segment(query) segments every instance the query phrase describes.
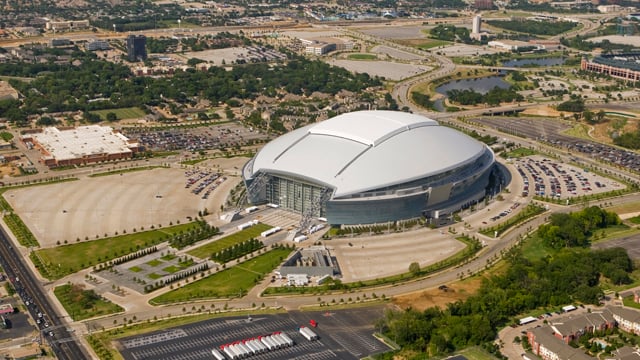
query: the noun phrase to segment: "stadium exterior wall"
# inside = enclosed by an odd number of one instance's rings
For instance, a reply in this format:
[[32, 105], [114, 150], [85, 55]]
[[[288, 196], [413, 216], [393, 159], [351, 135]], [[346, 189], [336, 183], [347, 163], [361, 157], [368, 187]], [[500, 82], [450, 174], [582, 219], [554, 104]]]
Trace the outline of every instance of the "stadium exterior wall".
[[[255, 204], [268, 202], [278, 204], [281, 208], [318, 217], [324, 217], [331, 225], [368, 224], [410, 219], [423, 216], [430, 217], [441, 217], [477, 203], [485, 196], [491, 174], [495, 168], [495, 156], [490, 148], [472, 139], [459, 134], [453, 137], [465, 144], [442, 143], [442, 148], [438, 147], [438, 151], [447, 152], [455, 152], [461, 147], [468, 149], [471, 143], [475, 143], [472, 151], [463, 152], [464, 156], [458, 156], [455, 165], [443, 166], [439, 172], [428, 172], [418, 178], [409, 178], [391, 185], [384, 185], [359, 192], [338, 194], [332, 184], [309, 177], [304, 171], [297, 173], [292, 166], [289, 171], [282, 171], [272, 164], [279, 160], [262, 161], [262, 166], [254, 168], [256, 158], [260, 156], [260, 152], [246, 164], [243, 170], [243, 177], [248, 190], [249, 200]], [[413, 148], [408, 147], [396, 156], [413, 157], [417, 167], [424, 169], [420, 162], [425, 161], [429, 164], [439, 165], [433, 158], [436, 154], [424, 160]], [[298, 144], [292, 140], [290, 145], [286, 145], [285, 151], [290, 151]], [[379, 169], [382, 175], [386, 168], [382, 163]], [[377, 172], [372, 172], [369, 176], [376, 176]], [[323, 200], [318, 207], [318, 199]]]

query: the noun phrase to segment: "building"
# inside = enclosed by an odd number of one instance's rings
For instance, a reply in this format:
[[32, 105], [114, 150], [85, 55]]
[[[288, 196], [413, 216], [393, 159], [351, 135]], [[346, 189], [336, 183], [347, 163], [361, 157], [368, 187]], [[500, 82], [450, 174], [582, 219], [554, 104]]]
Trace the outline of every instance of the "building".
[[520, 41], [510, 40], [495, 40], [493, 41], [489, 41], [487, 45], [491, 47], [498, 48], [505, 50], [511, 51], [534, 50], [544, 50], [545, 46], [541, 44], [537, 43], [532, 43]]
[[305, 46], [305, 53], [307, 54], [316, 55], [320, 56], [336, 50], [336, 44], [334, 43], [315, 42], [315, 43]]
[[133, 62], [141, 60], [146, 60], [147, 56], [146, 47], [146, 37], [143, 35], [129, 35], [126, 42], [127, 48], [127, 54], [128, 60]]
[[493, 8], [493, 0], [475, 0], [474, 3], [474, 5], [475, 9], [480, 10], [488, 10]]
[[85, 45], [85, 49], [88, 51], [109, 50], [110, 48], [109, 42], [104, 40], [94, 40], [89, 42]]
[[595, 358], [587, 355], [580, 349], [576, 349], [568, 345], [553, 335], [553, 329], [549, 326], [545, 325], [543, 326], [534, 328], [528, 330], [527, 335], [528, 341], [532, 348], [532, 352], [544, 360], [594, 360]]
[[485, 196], [490, 176], [494, 168], [495, 156], [490, 148], [460, 132], [425, 117], [409, 113], [389, 111], [358, 111], [340, 115], [325, 121], [297, 129], [268, 143], [242, 169], [249, 200], [254, 203], [274, 203], [285, 209], [303, 214], [303, 220], [312, 217], [325, 217], [330, 224], [366, 224], [387, 222], [424, 216], [437, 218], [479, 201]]
[[74, 20], [72, 21], [50, 21], [45, 24], [45, 28], [48, 30], [57, 31], [69, 30], [80, 29], [86, 29], [90, 27], [89, 20]]
[[640, 312], [624, 307], [609, 307], [617, 324], [618, 328], [624, 331], [632, 333], [636, 335], [640, 335]]
[[640, 58], [640, 53], [627, 53], [625, 54], [619, 54], [615, 55], [611, 54], [604, 54], [596, 57], [590, 61], [585, 58], [582, 59], [581, 64], [581, 69], [583, 70], [595, 72], [634, 82], [640, 80]]
[[325, 246], [317, 245], [299, 250], [283, 264], [279, 271], [282, 276], [286, 276], [292, 274], [305, 274], [314, 277], [321, 277], [327, 275], [331, 276], [339, 274], [339, 268], [335, 260], [330, 254], [328, 249]]
[[36, 148], [42, 153], [41, 162], [50, 167], [81, 165], [100, 162], [128, 159], [139, 149], [138, 143], [129, 139], [120, 133], [115, 131], [109, 126], [90, 125], [76, 128], [64, 129], [59, 129], [55, 127], [47, 127], [38, 132], [24, 134], [21, 139], [28, 148]]
[[560, 339], [567, 344], [573, 341], [577, 341], [582, 336], [587, 333], [592, 333], [596, 331], [602, 331], [616, 327], [616, 322], [612, 313], [609, 309], [604, 309], [599, 311], [565, 319], [561, 321], [555, 321], [550, 323], [551, 328], [554, 330], [554, 336]]
[[480, 34], [481, 30], [481, 22], [482, 20], [481, 15], [477, 15], [475, 16], [474, 16], [472, 24], [472, 34]]
[[[608, 306], [603, 309], [573, 317], [563, 318], [554, 321], [550, 321], [547, 325], [539, 326], [527, 330], [527, 340], [531, 346], [534, 354], [539, 356], [544, 360], [553, 360], [596, 359], [587, 355], [580, 349], [573, 348], [569, 343], [579, 340], [584, 334], [607, 330], [616, 327], [624, 331], [640, 335], [640, 312], [629, 308], [614, 306]], [[640, 358], [636, 350], [627, 348], [620, 351], [613, 359], [628, 360]]]

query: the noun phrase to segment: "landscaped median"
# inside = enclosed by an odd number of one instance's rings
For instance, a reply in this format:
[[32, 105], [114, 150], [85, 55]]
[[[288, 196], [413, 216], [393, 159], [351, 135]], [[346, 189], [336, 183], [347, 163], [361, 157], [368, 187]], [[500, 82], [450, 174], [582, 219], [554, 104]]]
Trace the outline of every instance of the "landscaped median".
[[80, 242], [73, 244], [60, 246], [53, 248], [40, 249], [32, 252], [30, 258], [43, 276], [51, 280], [55, 280], [88, 267], [95, 266], [159, 243], [165, 241], [170, 241], [175, 237], [182, 236], [201, 227], [200, 221], [177, 225], [165, 228], [100, 239]]
[[92, 290], [85, 290], [83, 286], [69, 283], [64, 285], [59, 286], [54, 289], [54, 293], [64, 308], [74, 321], [82, 320], [99, 316], [107, 315], [124, 311], [122, 307], [103, 298]]
[[492, 237], [499, 236], [509, 229], [527, 221], [532, 218], [547, 211], [545, 207], [539, 204], [531, 203], [524, 208], [521, 212], [505, 221], [497, 225], [482, 229], [481, 228], [479, 232], [484, 235]]
[[272, 227], [265, 224], [259, 223], [253, 226], [229, 235], [204, 245], [195, 248], [186, 252], [190, 255], [203, 259], [211, 258], [215, 254], [254, 238], [256, 238], [264, 231], [271, 229]]
[[161, 295], [150, 300], [151, 305], [159, 305], [190, 301], [202, 299], [210, 299], [240, 297], [244, 295], [261, 280], [267, 274], [271, 272], [289, 256], [293, 249], [289, 247], [277, 246], [263, 254], [247, 260], [242, 263], [213, 274], [207, 277]]

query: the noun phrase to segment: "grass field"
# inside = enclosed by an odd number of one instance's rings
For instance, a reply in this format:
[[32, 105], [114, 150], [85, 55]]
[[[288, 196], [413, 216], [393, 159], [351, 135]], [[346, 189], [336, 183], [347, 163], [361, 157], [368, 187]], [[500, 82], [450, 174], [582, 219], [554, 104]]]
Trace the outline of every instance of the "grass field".
[[144, 111], [137, 107], [130, 107], [128, 108], [110, 109], [91, 111], [91, 113], [99, 115], [103, 121], [107, 120], [107, 113], [114, 113], [118, 120], [123, 119], [127, 119], [140, 118], [145, 116]]
[[622, 214], [637, 212], [640, 212], [640, 202], [629, 202], [631, 203], [627, 203], [613, 206], [607, 209], [610, 211], [617, 212], [615, 213]]
[[537, 154], [538, 153], [534, 150], [526, 148], [519, 148], [514, 150], [507, 153], [506, 152], [506, 157], [513, 158], [519, 158]]
[[92, 291], [87, 291], [77, 285], [68, 284], [59, 286], [54, 289], [54, 293], [69, 315], [76, 321], [125, 311], [122, 307], [100, 297]]
[[253, 238], [257, 238], [262, 232], [271, 228], [271, 226], [260, 223], [251, 227], [232, 234], [207, 244], [193, 249], [187, 252], [190, 255], [203, 259], [211, 257], [215, 253]]
[[499, 359], [481, 348], [476, 346], [459, 351], [456, 354], [464, 356], [467, 360], [492, 360]]
[[430, 39], [426, 39], [425, 42], [418, 45], [417, 48], [422, 50], [426, 50], [442, 46], [446, 46], [452, 43], [447, 41], [442, 40]]
[[589, 130], [586, 124], [576, 124], [575, 126], [564, 131], [562, 133], [569, 136], [577, 137], [583, 139], [592, 139], [592, 137], [590, 137], [588, 133]]
[[535, 233], [527, 239], [523, 244], [522, 253], [524, 257], [530, 260], [535, 260], [543, 258], [547, 256], [553, 255], [554, 251], [548, 248], [543, 244], [542, 239], [537, 236], [537, 233]]
[[8, 132], [4, 131], [2, 132], [0, 132], [0, 138], [5, 141], [11, 141], [13, 139], [14, 135]]
[[184, 286], [180, 288], [151, 299], [150, 303], [156, 305], [210, 298], [228, 298], [243, 295], [267, 274], [274, 270], [293, 250], [286, 248], [276, 248], [261, 255], [240, 264]]
[[373, 60], [377, 59], [377, 56], [374, 54], [357, 53], [355, 54], [350, 54], [348, 55], [348, 59], [353, 60]]
[[45, 269], [39, 269], [43, 275], [52, 280], [60, 278], [78, 271], [84, 268], [90, 267], [136, 251], [141, 248], [147, 247], [169, 239], [175, 234], [189, 231], [198, 227], [198, 222], [178, 225], [161, 229], [141, 232], [96, 240], [37, 250], [36, 255]]

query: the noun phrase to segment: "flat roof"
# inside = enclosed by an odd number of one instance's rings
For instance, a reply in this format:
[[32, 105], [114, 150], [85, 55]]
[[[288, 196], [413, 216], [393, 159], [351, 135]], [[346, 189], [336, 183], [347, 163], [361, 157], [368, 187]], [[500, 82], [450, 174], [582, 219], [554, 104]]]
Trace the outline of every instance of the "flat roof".
[[42, 132], [30, 135], [34, 139], [56, 160], [66, 160], [80, 158], [93, 155], [111, 154], [132, 153], [130, 147], [136, 144], [129, 144], [129, 139], [122, 134], [116, 132], [109, 126], [89, 125], [67, 130], [60, 130], [55, 127], [50, 127], [44, 128]]

